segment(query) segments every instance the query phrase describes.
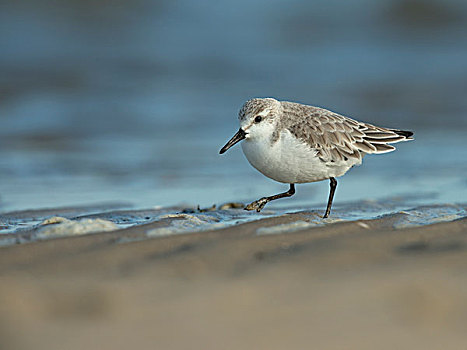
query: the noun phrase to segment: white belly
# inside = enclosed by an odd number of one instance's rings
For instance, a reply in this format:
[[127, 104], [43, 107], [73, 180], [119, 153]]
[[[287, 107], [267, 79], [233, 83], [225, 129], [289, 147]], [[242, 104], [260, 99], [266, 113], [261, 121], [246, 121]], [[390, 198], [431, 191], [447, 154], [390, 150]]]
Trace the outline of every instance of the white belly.
[[271, 144], [270, 140], [265, 138], [257, 139], [246, 139], [241, 143], [243, 151], [250, 164], [263, 174], [268, 177], [276, 181], [284, 183], [303, 183], [319, 181], [333, 177], [341, 176], [355, 164], [345, 162], [333, 163], [325, 163], [316, 156], [316, 152], [308, 145], [294, 137], [288, 130], [284, 130], [281, 134], [280, 138], [275, 143]]

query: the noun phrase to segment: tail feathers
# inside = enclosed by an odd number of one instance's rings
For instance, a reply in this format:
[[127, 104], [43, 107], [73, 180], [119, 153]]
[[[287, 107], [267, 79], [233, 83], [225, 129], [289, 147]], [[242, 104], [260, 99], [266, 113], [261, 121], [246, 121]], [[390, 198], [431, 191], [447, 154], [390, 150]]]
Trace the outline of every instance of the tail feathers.
[[[365, 130], [365, 135], [360, 143], [356, 143], [356, 146], [362, 151], [366, 153], [378, 154], [390, 152], [396, 149], [395, 147], [389, 144], [405, 141], [412, 140], [413, 132], [409, 131], [393, 129], [375, 128], [376, 129], [370, 130]], [[361, 143], [365, 143], [362, 146]]]

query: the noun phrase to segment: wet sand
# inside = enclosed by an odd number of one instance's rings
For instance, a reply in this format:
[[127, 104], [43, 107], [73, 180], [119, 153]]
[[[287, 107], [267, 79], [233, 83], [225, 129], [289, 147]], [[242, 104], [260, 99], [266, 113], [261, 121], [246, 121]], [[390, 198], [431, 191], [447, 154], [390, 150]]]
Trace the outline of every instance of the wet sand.
[[383, 349], [406, 348], [417, 349], [464, 348], [467, 343], [465, 328], [467, 321], [467, 218], [419, 227], [394, 229], [394, 224], [403, 213], [375, 220], [337, 223], [285, 233], [266, 229], [271, 226], [288, 229], [295, 223], [308, 220], [309, 213], [294, 213], [205, 232], [148, 238], [146, 232], [162, 227], [176, 217], [116, 231], [46, 240], [0, 248], [0, 337], [5, 349], [273, 349]]

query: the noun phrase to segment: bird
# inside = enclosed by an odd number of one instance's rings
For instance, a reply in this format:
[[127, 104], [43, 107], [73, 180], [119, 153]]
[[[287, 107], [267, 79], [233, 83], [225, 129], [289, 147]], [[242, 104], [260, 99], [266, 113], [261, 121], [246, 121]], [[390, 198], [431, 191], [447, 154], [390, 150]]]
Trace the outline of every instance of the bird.
[[368, 154], [382, 154], [396, 150], [391, 144], [403, 141], [413, 140], [413, 132], [404, 130], [381, 127], [352, 119], [323, 108], [287, 101], [280, 101], [273, 98], [254, 98], [245, 102], [238, 113], [240, 127], [236, 134], [219, 150], [220, 155], [242, 140], [242, 151], [250, 164], [264, 175], [280, 183], [289, 184], [289, 191], [261, 198], [247, 205], [244, 209], [260, 212], [269, 201], [294, 196], [296, 184], [309, 183], [326, 180], [330, 180], [330, 190], [324, 218], [329, 217], [337, 183], [336, 178], [342, 176], [351, 168], [362, 163], [363, 157]]

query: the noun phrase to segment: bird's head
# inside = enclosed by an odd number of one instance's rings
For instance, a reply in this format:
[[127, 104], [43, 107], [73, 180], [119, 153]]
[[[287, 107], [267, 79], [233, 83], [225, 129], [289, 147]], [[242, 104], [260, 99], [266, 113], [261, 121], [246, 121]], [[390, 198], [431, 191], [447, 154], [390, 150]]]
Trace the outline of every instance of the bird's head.
[[227, 143], [220, 151], [221, 155], [234, 145], [244, 139], [249, 139], [270, 138], [274, 130], [279, 118], [278, 117], [281, 112], [281, 106], [280, 102], [272, 98], [255, 98], [246, 102], [239, 111], [239, 115], [240, 129]]

